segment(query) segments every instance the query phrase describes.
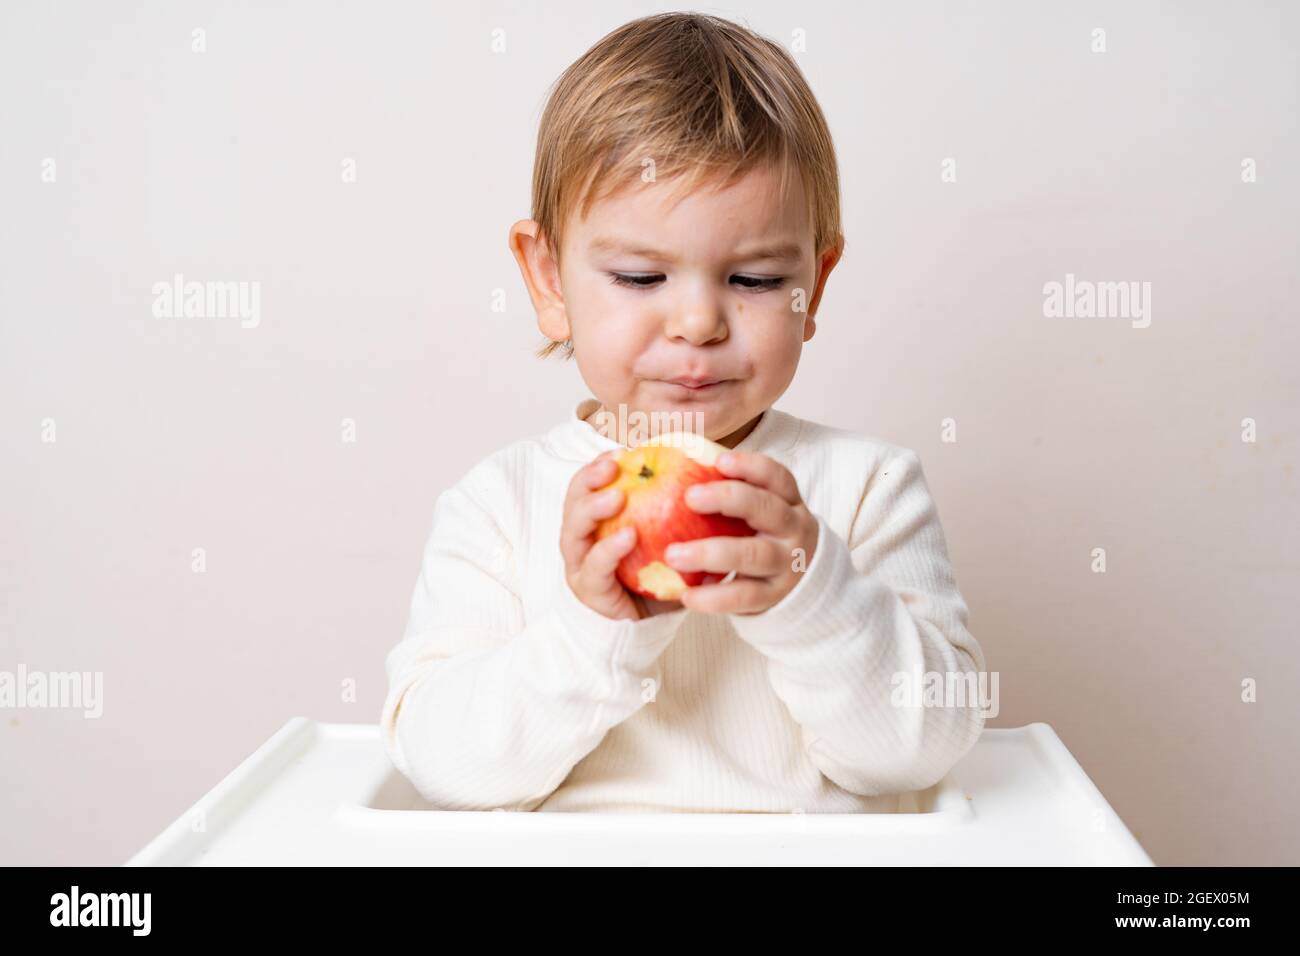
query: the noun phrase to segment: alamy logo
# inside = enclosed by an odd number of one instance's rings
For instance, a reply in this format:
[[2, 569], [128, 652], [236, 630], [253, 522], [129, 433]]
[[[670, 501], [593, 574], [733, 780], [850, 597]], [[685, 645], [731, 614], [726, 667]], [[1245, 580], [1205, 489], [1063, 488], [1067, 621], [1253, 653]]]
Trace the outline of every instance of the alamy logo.
[[974, 671], [952, 672], [920, 672], [901, 671], [891, 675], [891, 705], [900, 708], [958, 708], [979, 707], [982, 717], [989, 719], [996, 717], [1000, 710], [999, 693], [999, 672]]
[[1067, 273], [1064, 283], [1051, 281], [1043, 286], [1044, 301], [1043, 316], [1050, 318], [1129, 318], [1133, 328], [1147, 328], [1151, 321], [1151, 283], [1147, 281], [1094, 282], [1087, 280], [1076, 280], [1074, 273]]
[[619, 403], [617, 413], [602, 408], [594, 416], [593, 427], [602, 435], [631, 448], [662, 435], [682, 433], [704, 436], [703, 412], [629, 411], [626, 403]]
[[103, 715], [103, 672], [56, 672], [28, 671], [24, 664], [19, 664], [16, 672], [0, 671], [0, 709], [18, 708], [82, 709], [84, 718], [97, 719]]
[[260, 323], [260, 281], [186, 281], [182, 273], [176, 273], [171, 282], [159, 281], [150, 288], [154, 296], [152, 314], [158, 318], [238, 318], [242, 328], [256, 328]]
[[56, 893], [51, 898], [50, 925], [58, 927], [131, 927], [135, 936], [148, 936], [151, 930], [151, 893], [93, 893], [81, 894], [78, 885], [72, 885], [70, 893]]

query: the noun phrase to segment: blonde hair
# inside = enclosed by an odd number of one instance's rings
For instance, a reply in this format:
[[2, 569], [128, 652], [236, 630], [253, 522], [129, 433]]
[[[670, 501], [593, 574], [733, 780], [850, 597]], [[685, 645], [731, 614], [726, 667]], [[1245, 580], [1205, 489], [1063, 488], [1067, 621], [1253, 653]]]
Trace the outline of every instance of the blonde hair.
[[[781, 195], [785, 195], [791, 168], [802, 177], [817, 253], [842, 242], [838, 171], [833, 142], [823, 114], [796, 62], [781, 46], [731, 21], [703, 14], [672, 11], [640, 18], [613, 30], [567, 68], [553, 86], [539, 126], [532, 186], [532, 214], [558, 263], [566, 217], [576, 208], [584, 218], [594, 203], [641, 179], [644, 159], [651, 159], [655, 179], [678, 177], [686, 191], [712, 180], [728, 186], [759, 166], [774, 162], [781, 172]], [[543, 359], [563, 348], [566, 360], [574, 355], [571, 338], [562, 343], [549, 340], [536, 354]]]

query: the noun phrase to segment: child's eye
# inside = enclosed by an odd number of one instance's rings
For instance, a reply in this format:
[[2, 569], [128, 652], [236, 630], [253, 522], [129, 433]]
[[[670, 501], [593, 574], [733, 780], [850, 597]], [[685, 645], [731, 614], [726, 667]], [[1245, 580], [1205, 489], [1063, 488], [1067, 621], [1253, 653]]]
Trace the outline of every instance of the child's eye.
[[[659, 284], [665, 277], [661, 274], [634, 274], [612, 272], [608, 274], [612, 283], [628, 288], [647, 289]], [[731, 281], [748, 290], [762, 292], [780, 288], [785, 281], [785, 277], [762, 277], [742, 275], [733, 275]]]
[[664, 278], [661, 274], [629, 274], [609, 272], [611, 282], [617, 285], [632, 288], [644, 289], [651, 287]]
[[743, 288], [758, 291], [767, 291], [779, 288], [785, 282], [785, 277], [761, 277], [741, 275], [732, 276], [732, 281], [737, 283]]

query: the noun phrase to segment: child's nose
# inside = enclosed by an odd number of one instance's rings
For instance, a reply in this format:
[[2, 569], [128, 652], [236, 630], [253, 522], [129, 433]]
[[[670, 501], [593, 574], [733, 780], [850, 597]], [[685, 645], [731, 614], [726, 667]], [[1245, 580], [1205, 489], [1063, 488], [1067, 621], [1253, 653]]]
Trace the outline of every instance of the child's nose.
[[701, 345], [725, 339], [728, 333], [727, 319], [721, 303], [707, 296], [702, 296], [683, 303], [671, 313], [665, 324], [665, 334], [671, 339], [679, 339], [694, 345]]

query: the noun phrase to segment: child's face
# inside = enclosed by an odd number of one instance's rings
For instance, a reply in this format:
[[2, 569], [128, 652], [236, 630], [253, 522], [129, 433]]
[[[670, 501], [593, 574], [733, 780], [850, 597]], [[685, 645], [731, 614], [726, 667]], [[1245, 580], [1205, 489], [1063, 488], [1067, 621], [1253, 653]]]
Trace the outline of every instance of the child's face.
[[[732, 446], [748, 432], [757, 416], [777, 400], [794, 376], [803, 343], [813, 337], [815, 306], [838, 251], [817, 257], [801, 182], [796, 174], [785, 202], [778, 198], [779, 170], [763, 167], [722, 191], [710, 186], [685, 195], [667, 183], [641, 183], [595, 205], [585, 220], [569, 219], [558, 275], [558, 294], [537, 311], [543, 332], [558, 340], [571, 336], [579, 369], [592, 393], [607, 410], [683, 412], [690, 428], [701, 411], [706, 436]], [[681, 377], [721, 381], [696, 389], [669, 381]]]

